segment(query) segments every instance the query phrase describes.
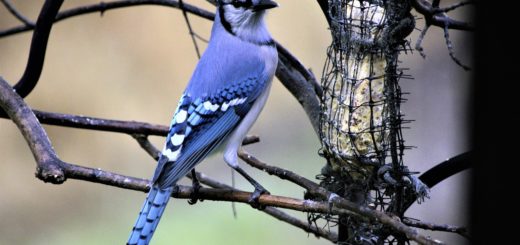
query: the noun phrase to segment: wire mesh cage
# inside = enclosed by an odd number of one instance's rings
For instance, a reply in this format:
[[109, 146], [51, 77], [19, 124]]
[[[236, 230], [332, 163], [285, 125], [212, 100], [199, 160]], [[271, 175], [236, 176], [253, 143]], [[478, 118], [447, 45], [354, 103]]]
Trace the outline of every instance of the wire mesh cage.
[[[331, 190], [354, 202], [401, 216], [404, 208], [405, 199], [427, 195], [427, 190], [408, 170], [403, 163], [403, 155], [406, 148], [402, 134], [403, 124], [407, 123], [400, 111], [400, 105], [404, 101], [398, 80], [406, 77], [398, 66], [398, 58], [400, 53], [409, 49], [405, 37], [414, 29], [414, 21], [407, 1], [357, 0], [329, 0], [329, 15], [333, 42], [328, 49], [328, 55], [322, 78], [322, 86], [323, 90], [320, 127], [321, 139], [323, 147], [322, 152], [328, 163], [320, 176], [322, 185]], [[407, 239], [398, 239], [382, 226], [361, 221], [354, 217], [339, 217], [340, 228], [346, 225], [348, 237], [344, 244], [376, 244], [402, 242]]]

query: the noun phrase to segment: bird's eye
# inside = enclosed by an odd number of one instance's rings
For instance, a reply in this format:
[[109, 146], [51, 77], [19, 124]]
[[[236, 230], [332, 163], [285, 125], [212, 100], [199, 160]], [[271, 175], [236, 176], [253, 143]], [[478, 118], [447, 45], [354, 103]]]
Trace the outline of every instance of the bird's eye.
[[240, 8], [241, 7], [246, 8], [250, 8], [252, 5], [252, 0], [241, 1], [239, 0], [234, 0], [230, 3], [236, 8]]

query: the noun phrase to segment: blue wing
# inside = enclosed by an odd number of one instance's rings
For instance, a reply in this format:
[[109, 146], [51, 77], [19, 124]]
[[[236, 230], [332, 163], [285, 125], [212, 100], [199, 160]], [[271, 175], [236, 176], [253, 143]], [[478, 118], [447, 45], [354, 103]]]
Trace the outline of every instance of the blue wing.
[[213, 93], [206, 96], [196, 98], [192, 98], [186, 93], [182, 96], [179, 106], [172, 121], [166, 143], [153, 178], [153, 183], [157, 185], [161, 188], [168, 188], [175, 184], [178, 180], [184, 176], [226, 139], [241, 121], [255, 102], [258, 97], [267, 85], [268, 81], [265, 79], [259, 79], [252, 77], [235, 83], [231, 83], [225, 87], [218, 89]]

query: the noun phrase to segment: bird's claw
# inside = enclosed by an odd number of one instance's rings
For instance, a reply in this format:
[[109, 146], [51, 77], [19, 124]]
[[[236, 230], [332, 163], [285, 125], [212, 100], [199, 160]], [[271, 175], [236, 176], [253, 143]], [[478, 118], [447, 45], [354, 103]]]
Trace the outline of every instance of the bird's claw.
[[191, 205], [193, 205], [197, 203], [199, 199], [198, 197], [199, 195], [199, 190], [201, 187], [200, 183], [198, 181], [194, 181], [192, 185], [193, 191], [190, 195], [190, 200], [188, 200], [188, 203]]
[[259, 199], [261, 195], [265, 194], [270, 195], [270, 192], [265, 189], [266, 188], [260, 187], [256, 187], [254, 192], [251, 195], [248, 201], [248, 202], [253, 208], [261, 210], [265, 209], [265, 205], [261, 205], [259, 202]]

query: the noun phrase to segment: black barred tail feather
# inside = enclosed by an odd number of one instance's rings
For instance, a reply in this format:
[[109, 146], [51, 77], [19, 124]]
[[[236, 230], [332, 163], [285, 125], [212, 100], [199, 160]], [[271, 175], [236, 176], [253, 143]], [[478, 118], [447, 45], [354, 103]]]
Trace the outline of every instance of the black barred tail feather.
[[167, 204], [173, 191], [173, 188], [161, 189], [154, 185], [151, 189], [143, 205], [143, 207], [135, 224], [133, 228], [129, 239], [126, 245], [147, 245], [150, 241], [162, 215]]

